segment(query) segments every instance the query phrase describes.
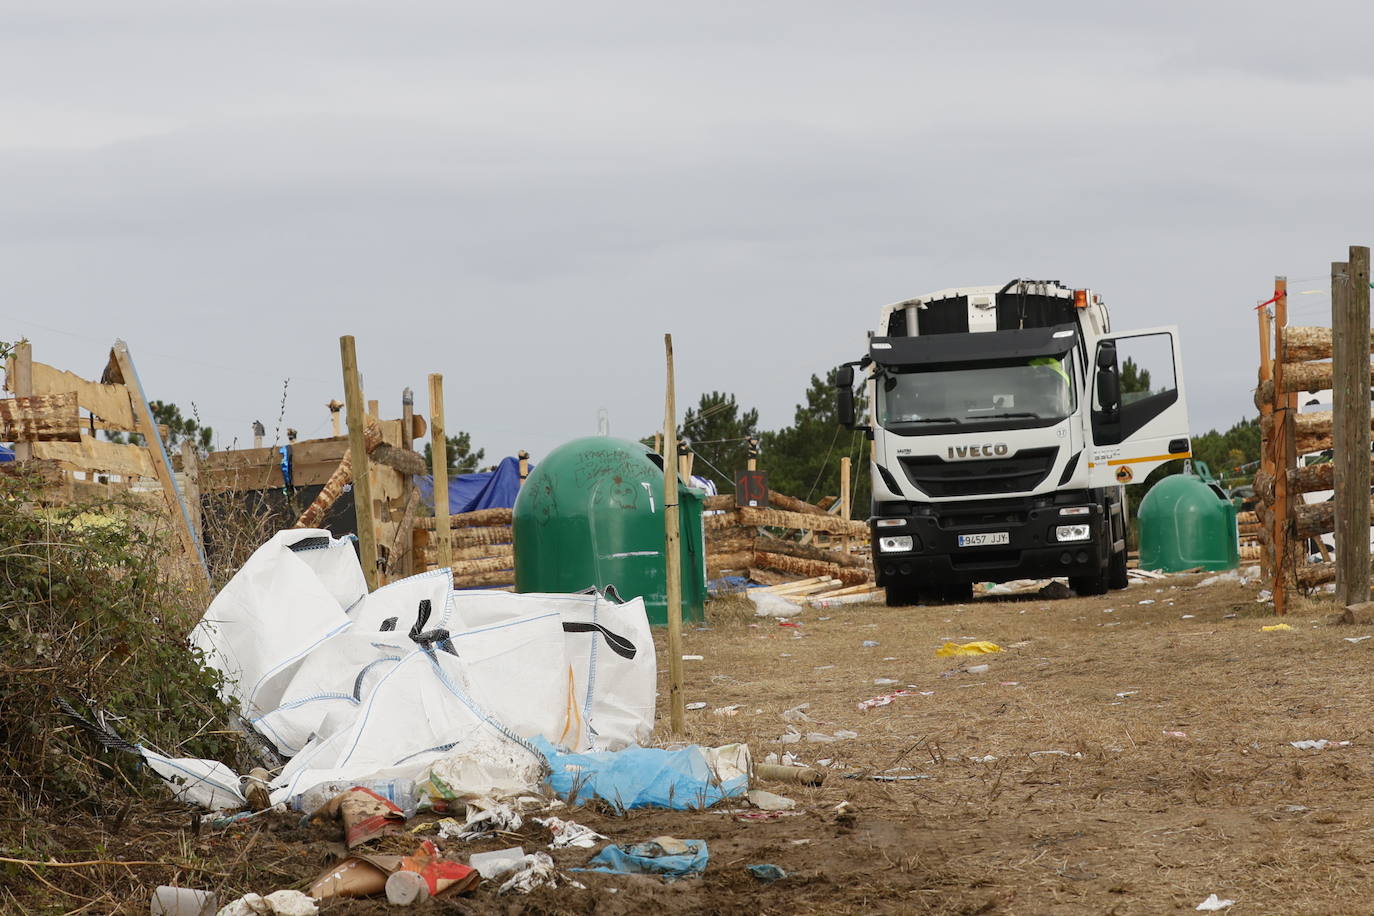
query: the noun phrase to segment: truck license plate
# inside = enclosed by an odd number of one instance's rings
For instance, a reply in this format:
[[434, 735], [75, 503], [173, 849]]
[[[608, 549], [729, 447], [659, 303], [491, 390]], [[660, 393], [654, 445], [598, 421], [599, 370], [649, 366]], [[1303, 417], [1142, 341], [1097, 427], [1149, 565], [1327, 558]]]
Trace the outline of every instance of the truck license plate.
[[958, 547], [974, 547], [1004, 545], [1009, 544], [1009, 532], [993, 532], [976, 534], [958, 535]]

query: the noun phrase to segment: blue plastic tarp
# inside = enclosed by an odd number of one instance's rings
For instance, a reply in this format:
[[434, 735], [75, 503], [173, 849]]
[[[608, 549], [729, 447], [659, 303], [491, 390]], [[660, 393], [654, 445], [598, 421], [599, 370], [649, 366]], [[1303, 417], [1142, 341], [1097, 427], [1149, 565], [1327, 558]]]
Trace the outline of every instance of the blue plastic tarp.
[[[492, 508], [513, 508], [520, 488], [519, 471], [519, 460], [514, 457], [505, 457], [493, 471], [456, 475], [449, 478], [449, 492], [450, 514], [457, 514]], [[419, 490], [422, 503], [432, 509], [434, 505], [433, 480], [432, 475], [417, 475], [414, 479]]]
[[703, 873], [710, 858], [705, 840], [681, 840], [687, 851], [682, 853], [670, 854], [657, 842], [651, 841], [630, 846], [609, 845], [596, 854], [580, 871], [597, 871], [622, 874], [645, 874], [664, 875], [668, 880]]
[[592, 798], [600, 798], [621, 810], [645, 807], [659, 807], [682, 810], [707, 808], [727, 798], [744, 796], [748, 790], [748, 776], [743, 775], [721, 782], [716, 776], [699, 746], [693, 745], [677, 750], [631, 746], [615, 752], [564, 753], [541, 736], [530, 741], [547, 759], [551, 772], [549, 781], [557, 796], [572, 804], [580, 805]]
[[12, 450], [0, 444], [0, 462], [10, 462], [15, 460], [15, 454]]

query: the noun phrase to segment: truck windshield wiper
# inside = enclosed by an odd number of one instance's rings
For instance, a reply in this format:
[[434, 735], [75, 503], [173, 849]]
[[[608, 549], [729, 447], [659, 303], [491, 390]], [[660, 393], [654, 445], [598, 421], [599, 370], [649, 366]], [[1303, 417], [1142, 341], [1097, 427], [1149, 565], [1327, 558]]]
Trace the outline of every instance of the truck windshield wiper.
[[900, 421], [906, 423], [953, 423], [957, 424], [962, 422], [959, 417], [924, 417]]
[[980, 415], [979, 419], [996, 418], [1031, 418], [1040, 419], [1041, 417], [1038, 413], [1030, 412], [1002, 412], [1004, 413], [986, 414]]

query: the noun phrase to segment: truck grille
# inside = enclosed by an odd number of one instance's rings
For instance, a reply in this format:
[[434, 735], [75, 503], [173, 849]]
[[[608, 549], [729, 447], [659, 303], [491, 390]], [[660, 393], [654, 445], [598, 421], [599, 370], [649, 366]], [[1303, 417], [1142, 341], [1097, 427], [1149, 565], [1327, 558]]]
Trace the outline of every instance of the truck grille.
[[901, 457], [899, 461], [910, 482], [924, 493], [933, 497], [954, 497], [1019, 493], [1033, 490], [1048, 476], [1059, 449], [1054, 447], [1022, 450], [1013, 457], [949, 462], [935, 456]]

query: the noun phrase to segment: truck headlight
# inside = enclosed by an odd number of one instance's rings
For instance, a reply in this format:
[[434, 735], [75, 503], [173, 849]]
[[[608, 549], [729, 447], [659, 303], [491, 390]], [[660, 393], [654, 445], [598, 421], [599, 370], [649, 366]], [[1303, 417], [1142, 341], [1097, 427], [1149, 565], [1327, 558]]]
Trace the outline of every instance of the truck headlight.
[[910, 552], [913, 548], [913, 536], [892, 536], [890, 537], [884, 537], [879, 540], [879, 547], [880, 551], [885, 553], [898, 552]]
[[1089, 539], [1091, 533], [1089, 524], [1075, 524], [1057, 526], [1056, 531], [1056, 540], [1061, 542], [1076, 541], [1081, 541]]

